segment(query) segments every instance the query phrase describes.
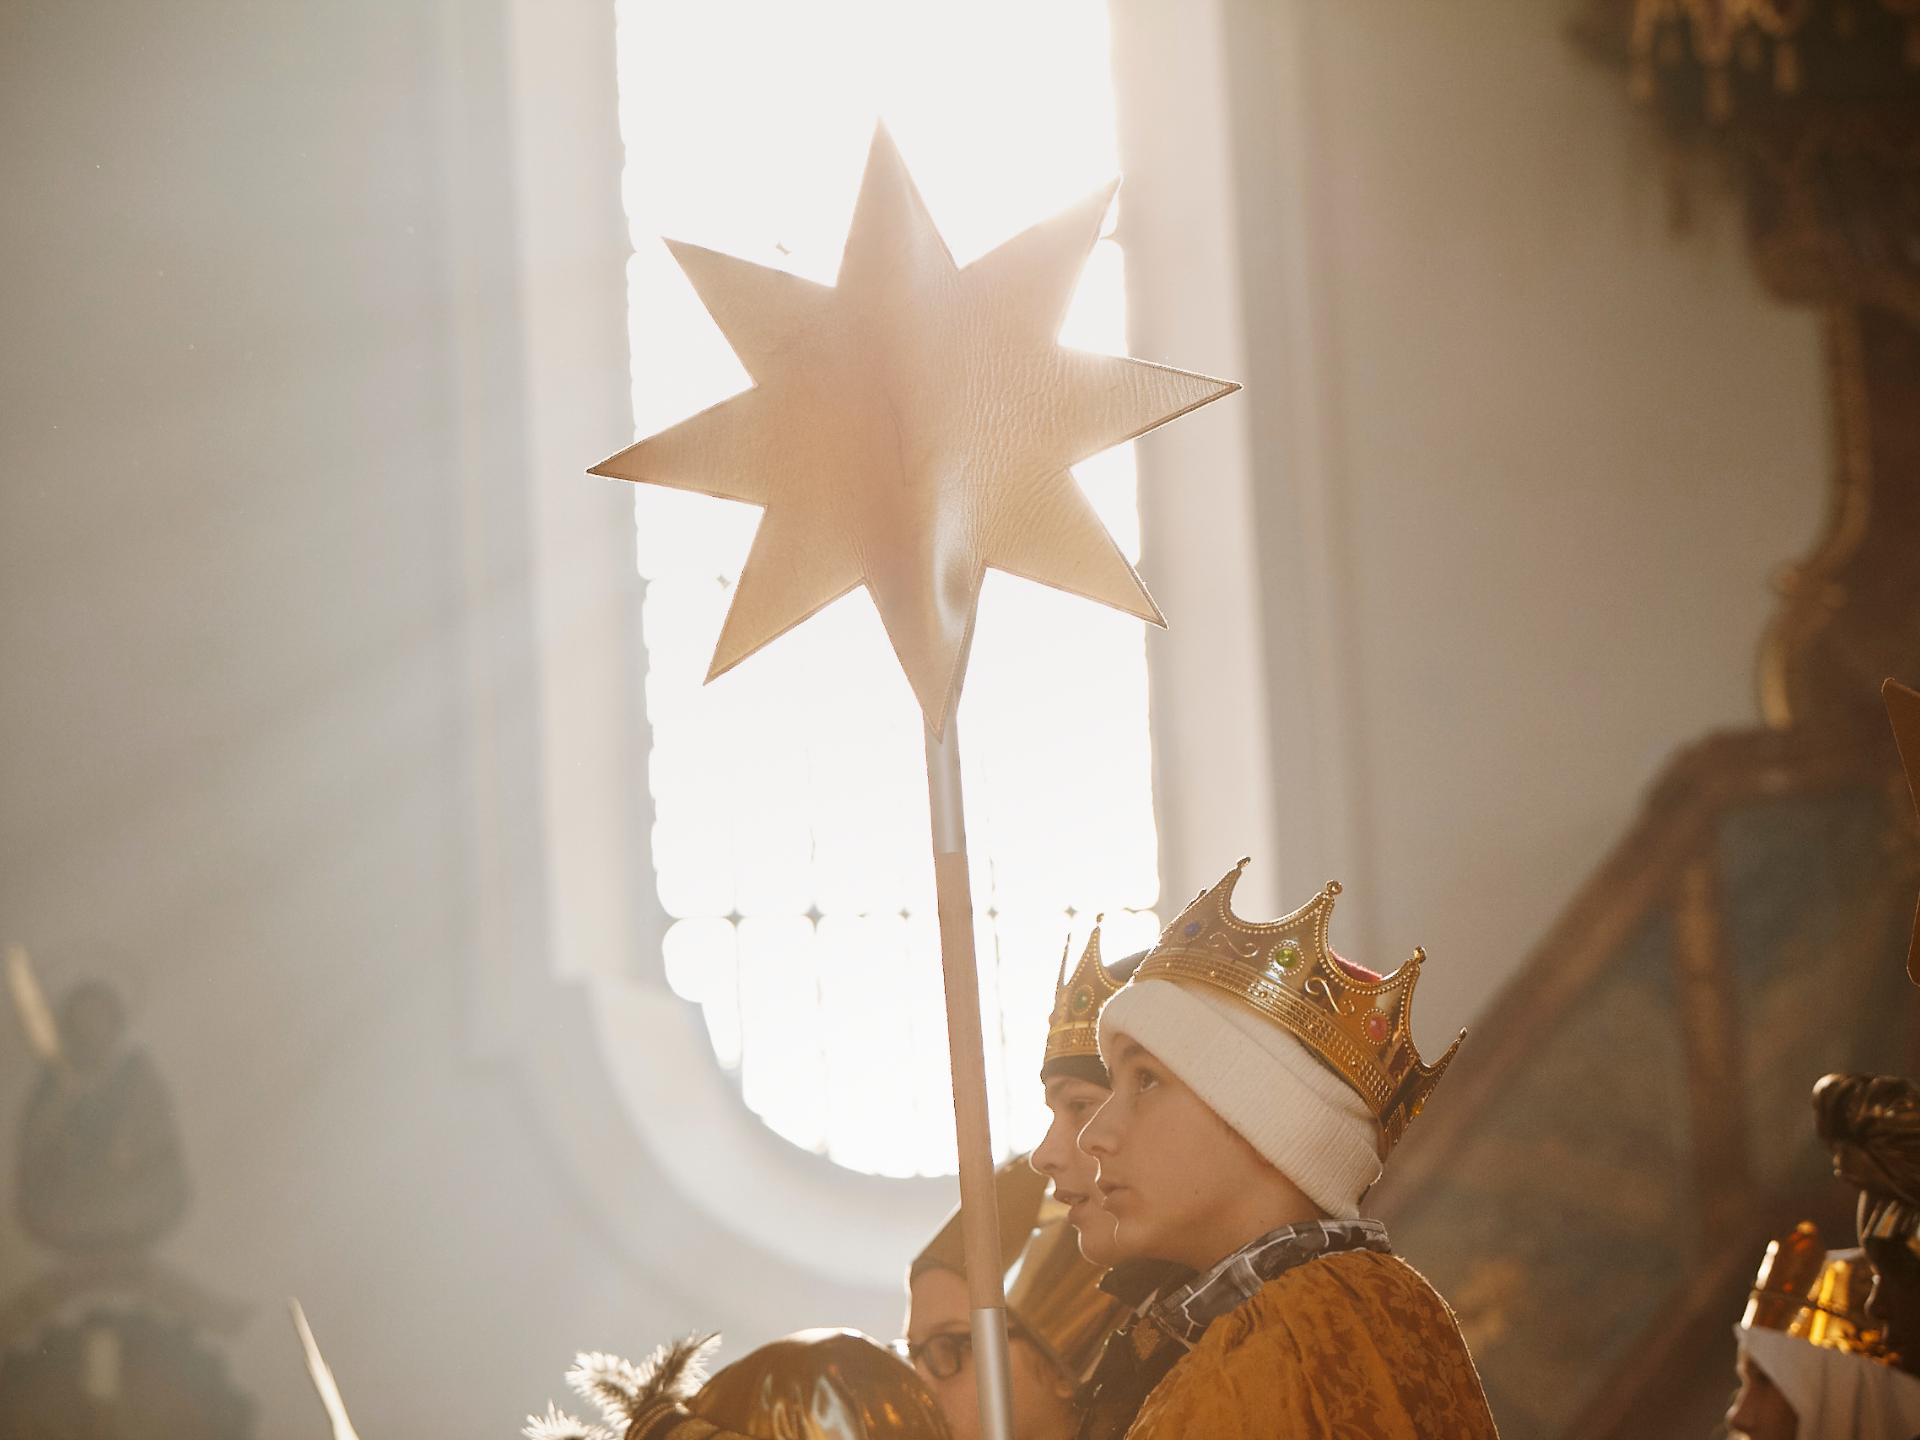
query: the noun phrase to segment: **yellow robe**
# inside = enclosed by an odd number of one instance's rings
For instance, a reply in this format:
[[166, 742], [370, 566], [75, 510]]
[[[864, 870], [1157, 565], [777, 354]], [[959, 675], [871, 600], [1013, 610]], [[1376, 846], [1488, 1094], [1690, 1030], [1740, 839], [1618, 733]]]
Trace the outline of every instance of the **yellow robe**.
[[1153, 1390], [1127, 1434], [1127, 1440], [1305, 1440], [1495, 1440], [1496, 1431], [1479, 1379], [1450, 1309], [1418, 1273], [1392, 1255], [1358, 1249], [1316, 1259], [1283, 1272], [1235, 1310], [1217, 1320]]

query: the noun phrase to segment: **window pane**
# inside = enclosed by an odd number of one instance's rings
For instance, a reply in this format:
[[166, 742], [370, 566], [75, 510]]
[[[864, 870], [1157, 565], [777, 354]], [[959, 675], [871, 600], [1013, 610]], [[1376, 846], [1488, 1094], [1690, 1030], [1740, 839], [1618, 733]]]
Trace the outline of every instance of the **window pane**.
[[[711, 686], [702, 683], [759, 512], [750, 507], [636, 485], [636, 565], [643, 587], [655, 882], [672, 924], [664, 946], [669, 984], [703, 1012], [719, 1063], [738, 1075], [743, 1101], [778, 1134], [855, 1169], [889, 1175], [951, 1173], [955, 1159], [919, 714], [865, 592], [842, 599]], [[831, 283], [875, 117], [883, 114], [961, 264], [1109, 181], [1117, 167], [1104, 0], [979, 0], [964, 12], [923, 0], [704, 0], [699, 5], [617, 0], [626, 203], [636, 253], [628, 267], [635, 417], [644, 435], [719, 401], [750, 383], [659, 238], [682, 238]], [[1045, 1124], [1036, 1074], [1062, 943], [1078, 948], [1096, 910], [1109, 911], [1107, 953], [1116, 957], [1150, 940], [1158, 901], [1144, 646], [1140, 622], [1022, 580], [988, 576], [961, 718], [993, 1122], [1002, 1153], [1034, 1143]], [[1111, 238], [1097, 244], [1061, 334], [1063, 343], [1117, 354], [1125, 349], [1123, 255]], [[1130, 559], [1141, 551], [1132, 447], [1122, 445], [1076, 469], [1091, 502]]]

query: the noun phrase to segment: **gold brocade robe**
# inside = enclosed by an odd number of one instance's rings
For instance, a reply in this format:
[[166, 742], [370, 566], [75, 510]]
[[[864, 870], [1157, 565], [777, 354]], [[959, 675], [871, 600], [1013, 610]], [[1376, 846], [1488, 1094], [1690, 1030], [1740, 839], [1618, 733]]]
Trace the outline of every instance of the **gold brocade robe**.
[[1497, 1440], [1496, 1430], [1472, 1361], [1450, 1309], [1420, 1275], [1395, 1256], [1356, 1249], [1295, 1266], [1267, 1282], [1253, 1297], [1216, 1321], [1153, 1390], [1127, 1434], [1127, 1440], [1305, 1440]]

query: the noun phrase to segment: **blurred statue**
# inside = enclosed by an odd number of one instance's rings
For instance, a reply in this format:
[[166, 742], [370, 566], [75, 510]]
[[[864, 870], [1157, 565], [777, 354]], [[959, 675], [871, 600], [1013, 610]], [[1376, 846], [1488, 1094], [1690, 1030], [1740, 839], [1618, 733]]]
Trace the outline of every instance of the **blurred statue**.
[[581, 1354], [567, 1377], [572, 1389], [601, 1408], [604, 1423], [581, 1422], [550, 1407], [546, 1415], [531, 1417], [523, 1433], [531, 1440], [807, 1440], [949, 1440], [949, 1433], [932, 1397], [911, 1366], [872, 1339], [853, 1331], [810, 1329], [763, 1346], [702, 1383], [705, 1361], [717, 1337], [689, 1338], [661, 1348], [642, 1366], [605, 1354]]
[[228, 1377], [225, 1359], [201, 1337], [234, 1334], [245, 1319], [244, 1308], [220, 1299], [155, 1256], [151, 1249], [180, 1223], [190, 1198], [187, 1174], [171, 1102], [151, 1059], [127, 1043], [125, 1010], [114, 990], [99, 981], [78, 984], [55, 1010], [43, 992], [24, 947], [11, 946], [5, 957], [5, 982], [30, 1048], [42, 1064], [26, 1101], [20, 1128], [16, 1209], [25, 1232], [55, 1253], [54, 1265], [0, 1297], [0, 1434], [41, 1440], [144, 1440], [153, 1436], [192, 1436], [199, 1440], [250, 1440], [255, 1407]]
[[243, 1440], [255, 1437], [255, 1405], [233, 1384], [225, 1358], [185, 1325], [147, 1309], [112, 1301], [37, 1327], [20, 1343], [0, 1349], [0, 1435], [14, 1440]]
[[139, 1250], [154, 1244], [181, 1222], [189, 1202], [189, 1184], [171, 1102], [156, 1068], [144, 1052], [126, 1043], [124, 1009], [116, 993], [104, 983], [88, 980], [69, 990], [59, 1010], [56, 1044], [30, 1094], [21, 1127], [16, 1203], [22, 1225], [36, 1240], [70, 1257]]
[[1858, 1187], [1858, 1239], [1875, 1273], [1865, 1310], [1884, 1328], [1884, 1340], [1901, 1368], [1920, 1376], [1920, 1092], [1911, 1081], [1893, 1076], [1827, 1075], [1815, 1084], [1813, 1096], [1818, 1134], [1831, 1151], [1836, 1176]]
[[1736, 1332], [1738, 1389], [1726, 1417], [1729, 1431], [1748, 1440], [1813, 1440], [1817, 1437], [1848, 1437], [1852, 1440], [1908, 1440], [1920, 1427], [1920, 1379], [1895, 1368], [1879, 1324], [1865, 1312], [1873, 1274], [1860, 1250], [1827, 1251], [1815, 1224], [1803, 1222], [1768, 1246]]

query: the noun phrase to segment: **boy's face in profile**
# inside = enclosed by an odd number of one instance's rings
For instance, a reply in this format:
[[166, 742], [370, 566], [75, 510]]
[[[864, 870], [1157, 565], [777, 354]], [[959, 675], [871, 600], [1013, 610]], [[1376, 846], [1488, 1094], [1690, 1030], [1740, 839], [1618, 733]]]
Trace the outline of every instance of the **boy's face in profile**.
[[1736, 1373], [1739, 1385], [1725, 1417], [1725, 1422], [1730, 1433], [1745, 1440], [1797, 1440], [1798, 1419], [1791, 1405], [1767, 1375], [1754, 1364], [1743, 1348], [1737, 1356]]
[[1248, 1197], [1269, 1189], [1277, 1173], [1187, 1085], [1128, 1035], [1115, 1036], [1111, 1096], [1081, 1133], [1080, 1146], [1098, 1162], [1098, 1184], [1104, 1206], [1115, 1218], [1114, 1244], [1124, 1258], [1169, 1260], [1203, 1270], [1252, 1236], [1240, 1235]]
[[1074, 1076], [1056, 1076], [1046, 1081], [1045, 1096], [1052, 1120], [1044, 1139], [1029, 1158], [1033, 1169], [1052, 1180], [1054, 1197], [1068, 1208], [1068, 1221], [1075, 1227], [1082, 1256], [1092, 1264], [1109, 1267], [1121, 1258], [1114, 1241], [1114, 1219], [1101, 1203], [1097, 1185], [1097, 1163], [1078, 1145], [1079, 1132], [1108, 1099], [1108, 1088]]

